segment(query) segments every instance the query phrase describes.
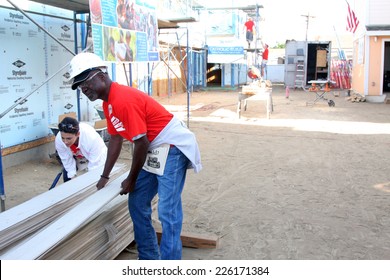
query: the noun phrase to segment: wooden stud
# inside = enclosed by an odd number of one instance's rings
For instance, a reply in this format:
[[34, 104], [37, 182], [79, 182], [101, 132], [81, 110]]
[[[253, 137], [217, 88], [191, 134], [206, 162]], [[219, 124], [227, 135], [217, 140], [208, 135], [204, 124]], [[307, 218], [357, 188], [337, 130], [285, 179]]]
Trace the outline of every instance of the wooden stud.
[[[218, 246], [218, 237], [216, 236], [208, 236], [197, 234], [190, 233], [186, 232], [182, 232], [181, 235], [182, 246], [185, 247], [191, 248], [208, 249], [216, 249]], [[156, 232], [158, 239], [159, 243], [162, 235], [162, 231], [159, 229], [157, 229]]]

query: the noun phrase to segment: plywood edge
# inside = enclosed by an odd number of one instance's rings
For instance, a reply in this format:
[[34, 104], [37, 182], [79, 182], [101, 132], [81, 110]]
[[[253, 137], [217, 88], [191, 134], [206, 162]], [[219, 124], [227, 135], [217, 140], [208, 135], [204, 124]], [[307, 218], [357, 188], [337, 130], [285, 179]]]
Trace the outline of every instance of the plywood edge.
[[[39, 214], [60, 202], [72, 196], [89, 188], [91, 184], [95, 184], [100, 179], [100, 175], [104, 167], [102, 166], [98, 168], [90, 171], [67, 182], [62, 184], [51, 190], [38, 195], [27, 201], [1, 213], [0, 214], [0, 233], [5, 230], [23, 221], [29, 217]], [[114, 166], [110, 175], [113, 181], [118, 176], [124, 172], [125, 165], [119, 163]]]

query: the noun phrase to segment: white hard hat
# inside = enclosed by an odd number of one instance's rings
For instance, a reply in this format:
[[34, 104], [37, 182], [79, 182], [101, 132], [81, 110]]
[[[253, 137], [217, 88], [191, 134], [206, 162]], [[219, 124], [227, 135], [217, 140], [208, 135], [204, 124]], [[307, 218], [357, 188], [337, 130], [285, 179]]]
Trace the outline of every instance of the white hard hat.
[[[92, 70], [97, 69], [107, 68], [107, 65], [100, 57], [93, 53], [89, 53], [88, 52], [84, 53], [80, 53], [73, 57], [73, 59], [71, 60], [68, 72], [69, 74], [69, 82], [73, 79], [77, 76], [83, 73], [82, 77], [83, 76], [87, 77], [89, 72]], [[75, 81], [73, 80], [72, 89], [76, 89], [77, 85], [75, 85]], [[77, 79], [79, 83], [80, 81], [81, 83], [82, 79]]]

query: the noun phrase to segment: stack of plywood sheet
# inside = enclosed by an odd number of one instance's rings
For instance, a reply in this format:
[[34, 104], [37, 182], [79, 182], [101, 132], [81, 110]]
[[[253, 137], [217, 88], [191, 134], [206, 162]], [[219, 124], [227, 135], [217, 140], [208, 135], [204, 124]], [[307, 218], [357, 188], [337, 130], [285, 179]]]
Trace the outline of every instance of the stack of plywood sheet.
[[[96, 191], [95, 185], [101, 174], [103, 168], [100, 168], [86, 173], [54, 188], [4, 212], [0, 213], [0, 254], [10, 245], [28, 236], [57, 218], [69, 209], [91, 194]], [[117, 173], [121, 167], [117, 165], [113, 170], [113, 174]], [[88, 184], [83, 183], [88, 181]]]
[[[134, 241], [134, 236], [133, 225], [128, 212], [128, 206], [127, 195], [116, 197], [102, 209], [92, 217], [90, 221], [71, 235], [59, 243], [55, 247], [39, 257], [39, 259], [47, 259], [56, 260], [60, 259], [81, 260], [111, 260], [116, 258], [128, 245]], [[157, 198], [152, 201], [153, 209], [155, 209], [157, 202]]]
[[113, 200], [106, 205], [88, 221], [85, 225], [74, 231], [51, 249], [42, 254], [38, 259], [55, 259], [53, 260], [64, 259], [74, 260], [83, 259], [113, 259], [129, 245], [134, 239], [132, 224], [128, 211], [127, 202], [127, 196], [116, 196]]
[[[102, 170], [96, 170], [87, 173], [71, 181], [34, 198], [27, 202], [2, 213], [0, 217], [0, 244], [1, 248], [0, 259], [113, 259], [133, 241], [132, 223], [127, 210], [127, 196], [119, 196], [122, 181], [126, 178], [127, 174], [123, 174], [111, 181], [102, 190], [96, 191], [96, 178], [99, 178]], [[116, 166], [111, 174], [119, 173], [121, 167]]]

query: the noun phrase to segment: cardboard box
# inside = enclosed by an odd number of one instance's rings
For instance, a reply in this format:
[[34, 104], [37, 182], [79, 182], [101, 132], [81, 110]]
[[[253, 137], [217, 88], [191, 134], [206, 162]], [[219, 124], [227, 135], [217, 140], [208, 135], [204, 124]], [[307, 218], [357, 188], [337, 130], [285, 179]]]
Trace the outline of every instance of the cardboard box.
[[327, 51], [325, 50], [317, 50], [316, 67], [326, 67], [327, 65]]

